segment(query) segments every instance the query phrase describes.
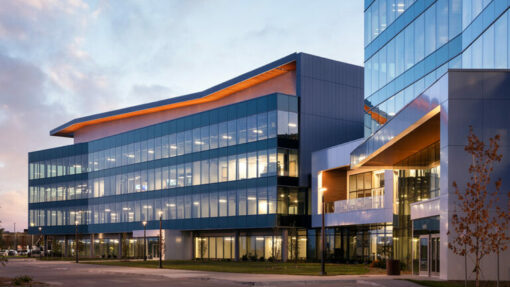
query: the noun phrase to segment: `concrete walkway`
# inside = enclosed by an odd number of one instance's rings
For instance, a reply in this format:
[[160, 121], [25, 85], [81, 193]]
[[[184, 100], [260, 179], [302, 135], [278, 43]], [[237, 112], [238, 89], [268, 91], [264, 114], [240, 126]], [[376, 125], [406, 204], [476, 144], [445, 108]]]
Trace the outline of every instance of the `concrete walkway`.
[[172, 269], [161, 269], [126, 267], [85, 264], [77, 264], [69, 262], [54, 261], [10, 260], [6, 267], [0, 269], [0, 277], [12, 277], [25, 274], [33, 276], [34, 280], [47, 283], [53, 286], [106, 286], [110, 287], [119, 286], [217, 286], [225, 287], [232, 286], [280, 286], [284, 287], [291, 286], [356, 286], [403, 287], [408, 286], [412, 287], [421, 286], [411, 282], [399, 279], [417, 278], [412, 276], [357, 275], [317, 276], [262, 274], [253, 274], [218, 272], [210, 272]]

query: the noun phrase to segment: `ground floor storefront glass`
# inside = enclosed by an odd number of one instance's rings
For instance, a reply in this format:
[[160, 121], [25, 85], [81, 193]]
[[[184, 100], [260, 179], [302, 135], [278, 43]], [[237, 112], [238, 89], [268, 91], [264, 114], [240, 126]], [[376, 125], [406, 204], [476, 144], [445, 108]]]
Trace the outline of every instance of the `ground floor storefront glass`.
[[[48, 236], [48, 248], [50, 256], [57, 257], [74, 257], [76, 249], [80, 258], [100, 258], [104, 259], [113, 258], [144, 258], [144, 238], [131, 238], [131, 235], [125, 234], [121, 236], [118, 234], [95, 234], [95, 236], [87, 235], [81, 235], [76, 246], [75, 240], [75, 236], [68, 236], [67, 241], [65, 236]], [[146, 250], [146, 255], [149, 259], [159, 257], [159, 239], [156, 237], [147, 237], [145, 246]]]
[[232, 236], [203, 236], [199, 237], [194, 237], [194, 259], [220, 259], [233, 260], [235, 256], [235, 238]]
[[[376, 224], [374, 225], [362, 225], [335, 227], [326, 229], [326, 259], [331, 262], [366, 263], [378, 260], [388, 259], [392, 251], [393, 239], [393, 228], [391, 224]], [[320, 260], [321, 242], [321, 229], [313, 229], [308, 232], [308, 243], [309, 248], [308, 257], [309, 260]]]

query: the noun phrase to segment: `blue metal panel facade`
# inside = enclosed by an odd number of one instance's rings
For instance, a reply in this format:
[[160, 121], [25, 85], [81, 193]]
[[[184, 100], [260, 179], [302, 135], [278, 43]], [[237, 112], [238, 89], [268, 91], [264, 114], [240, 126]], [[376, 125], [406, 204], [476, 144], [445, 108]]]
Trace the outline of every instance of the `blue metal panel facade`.
[[363, 67], [338, 62], [328, 59], [306, 54], [301, 54], [301, 60], [297, 65], [298, 89], [298, 96], [300, 96], [300, 180], [299, 184], [306, 187], [310, 186], [311, 160], [311, 153], [317, 150], [363, 137]]

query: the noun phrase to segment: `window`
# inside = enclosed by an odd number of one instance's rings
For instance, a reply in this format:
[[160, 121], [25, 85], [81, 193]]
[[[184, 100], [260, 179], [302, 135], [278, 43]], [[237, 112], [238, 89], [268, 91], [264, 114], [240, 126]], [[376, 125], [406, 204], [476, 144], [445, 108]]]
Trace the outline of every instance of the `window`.
[[237, 120], [233, 120], [228, 122], [228, 144], [229, 146], [236, 145], [237, 140], [236, 121]]
[[219, 203], [219, 216], [226, 216], [228, 215], [228, 211], [227, 202], [228, 204], [227, 197], [227, 193], [225, 192], [220, 192], [218, 201]]
[[246, 154], [243, 153], [238, 155], [238, 178], [239, 180], [246, 179], [247, 177], [247, 163]]
[[246, 190], [244, 189], [242, 189], [237, 191], [238, 207], [238, 215], [243, 216], [247, 214], [247, 213], [246, 204], [247, 206], [246, 199]]
[[201, 179], [201, 170], [200, 165], [201, 167], [201, 163], [200, 161], [197, 161], [193, 162], [193, 180], [192, 184], [195, 185], [200, 185]]
[[255, 152], [250, 152], [252, 153], [248, 153], [248, 178], [256, 178], [257, 176], [257, 153]]
[[228, 127], [227, 122], [223, 122], [219, 124], [219, 147], [226, 147], [228, 144], [229, 137], [228, 132]]
[[210, 216], [213, 217], [217, 217], [218, 215], [218, 193], [210, 193]]
[[252, 142], [257, 140], [258, 131], [257, 128], [257, 117], [256, 115], [252, 115], [247, 118], [247, 122], [248, 138], [248, 142]]
[[214, 159], [210, 159], [210, 170], [209, 168], [210, 174], [209, 179], [209, 183], [217, 183], [218, 181], [218, 159], [216, 158], [212, 158]]
[[237, 169], [236, 164], [236, 160], [237, 156], [236, 155], [232, 155], [228, 157], [228, 180], [231, 181], [235, 181], [236, 179], [236, 173]]
[[238, 144], [242, 144], [247, 142], [247, 118], [243, 117], [244, 118], [237, 119], [237, 130]]
[[226, 182], [228, 179], [228, 166], [227, 157], [222, 157], [220, 158], [219, 159], [219, 182]]
[[267, 188], [265, 187], [260, 187], [257, 189], [258, 205], [258, 214], [267, 214], [268, 212], [267, 192]]
[[257, 123], [258, 129], [257, 127], [258, 140], [262, 140], [267, 139], [268, 130], [267, 129], [267, 113], [262, 113], [257, 115]]
[[201, 163], [201, 173], [200, 171], [201, 177], [201, 183], [204, 184], [208, 184], [209, 182], [209, 160], [202, 160]]
[[260, 150], [262, 151], [258, 151], [258, 177], [262, 177], [267, 176], [268, 172], [267, 155], [267, 150]]
[[247, 207], [248, 215], [256, 215], [257, 213], [257, 190], [254, 188], [251, 188], [247, 189]]
[[214, 149], [218, 148], [218, 125], [216, 124], [214, 124], [210, 126], [210, 149]]
[[228, 215], [231, 216], [236, 216], [236, 191], [234, 190], [232, 190], [228, 192]]

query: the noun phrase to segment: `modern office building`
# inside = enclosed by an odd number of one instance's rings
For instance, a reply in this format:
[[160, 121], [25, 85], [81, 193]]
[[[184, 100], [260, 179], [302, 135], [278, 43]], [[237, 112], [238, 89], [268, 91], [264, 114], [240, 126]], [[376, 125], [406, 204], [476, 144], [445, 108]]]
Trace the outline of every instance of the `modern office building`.
[[144, 221], [147, 231], [149, 256], [159, 256], [158, 238], [161, 221], [165, 259], [209, 258], [214, 259], [268, 259], [307, 258], [306, 230], [310, 225], [310, 205], [311, 151], [363, 137], [363, 68], [302, 53], [295, 53], [201, 92], [193, 94], [75, 119], [51, 131], [49, 135], [73, 138], [75, 144], [29, 153], [29, 232], [45, 239], [44, 244], [55, 253], [69, 256], [75, 249], [75, 232], [79, 237], [78, 249], [82, 256], [103, 257], [143, 257]]
[[[502, 178], [503, 183], [498, 204], [507, 211], [506, 192], [510, 187], [510, 150], [508, 134], [510, 126], [510, 116], [506, 109], [510, 100], [509, 47], [510, 36], [509, 2], [505, 0], [365, 0], [365, 41], [364, 138], [337, 145], [314, 153], [312, 161], [312, 227], [320, 227], [323, 202], [325, 207], [328, 259], [360, 262], [388, 258], [399, 259], [405, 268], [416, 274], [452, 279], [464, 279], [464, 258], [453, 253], [448, 246], [456, 235], [451, 226], [451, 219], [458, 202], [451, 183], [455, 180], [462, 189], [469, 178], [468, 169], [471, 159], [464, 149], [470, 125], [479, 137], [485, 141], [497, 134], [501, 136], [502, 161], [494, 166], [493, 179]], [[496, 255], [484, 258], [483, 280], [496, 278]], [[510, 279], [510, 250], [500, 256], [500, 274], [505, 281]], [[468, 273], [471, 279], [472, 263], [469, 259]]]

